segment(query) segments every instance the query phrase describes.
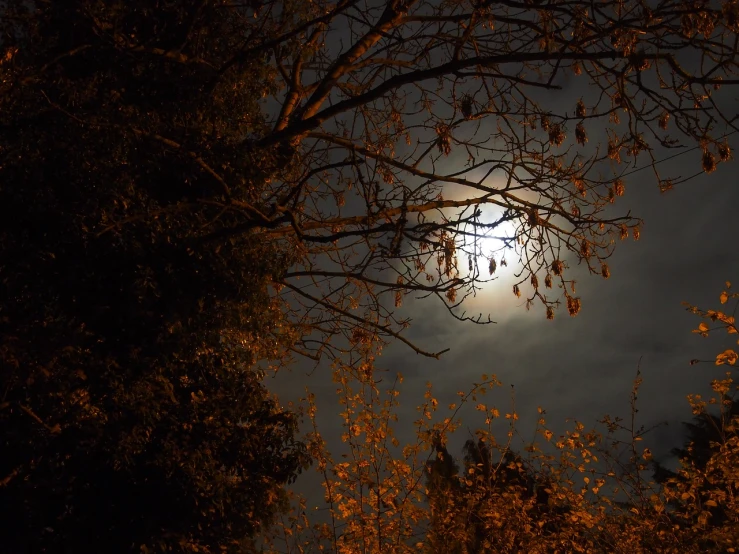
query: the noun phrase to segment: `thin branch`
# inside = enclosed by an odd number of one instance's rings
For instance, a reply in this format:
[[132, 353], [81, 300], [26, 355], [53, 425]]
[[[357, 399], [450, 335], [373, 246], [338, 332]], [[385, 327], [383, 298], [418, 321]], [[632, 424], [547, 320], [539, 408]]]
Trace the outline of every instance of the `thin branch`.
[[58, 423], [52, 427], [47, 424], [27, 406], [19, 404], [20, 409], [45, 428], [52, 434], [56, 434], [61, 432], [61, 428]]
[[386, 325], [382, 325], [367, 320], [350, 313], [326, 301], [313, 296], [297, 287], [281, 280], [281, 284], [314, 303], [322, 306], [333, 312], [335, 312], [364, 325], [368, 325], [376, 329], [381, 332], [391, 336], [404, 343], [418, 354], [428, 357], [438, 359], [442, 355], [450, 350], [449, 348], [434, 353], [422, 350], [410, 341]]
[[19, 475], [21, 467], [17, 467], [7, 475], [3, 478], [0, 481], [0, 488], [7, 486], [13, 479]]
[[156, 140], [176, 150], [183, 152], [195, 161], [205, 171], [215, 179], [222, 187], [225, 195], [229, 198], [231, 197], [231, 192], [229, 187], [224, 178], [221, 176], [196, 153], [186, 149], [180, 144], [172, 140], [155, 133], [150, 133], [136, 128], [132, 128], [133, 132], [138, 135]]

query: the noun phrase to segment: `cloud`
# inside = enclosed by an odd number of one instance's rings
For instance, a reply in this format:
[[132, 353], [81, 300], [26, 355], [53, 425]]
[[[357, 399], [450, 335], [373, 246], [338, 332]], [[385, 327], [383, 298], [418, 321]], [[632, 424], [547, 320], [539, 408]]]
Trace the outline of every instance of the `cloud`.
[[[565, 418], [575, 417], [590, 427], [604, 414], [627, 417], [633, 380], [639, 367], [644, 380], [638, 398], [638, 422], [649, 427], [665, 421], [669, 425], [656, 427], [645, 441], [658, 459], [668, 457], [671, 448], [680, 444], [682, 433], [680, 422], [692, 417], [684, 395], [710, 392], [710, 380], [723, 377], [724, 369], [707, 364], [690, 366], [689, 359], [712, 359], [726, 342], [702, 339], [690, 332], [699, 321], [686, 311], [680, 301], [688, 301], [703, 306], [715, 306], [725, 280], [739, 280], [739, 258], [737, 254], [739, 190], [734, 175], [737, 166], [722, 164], [714, 174], [700, 176], [662, 195], [649, 169], [628, 177], [626, 195], [615, 204], [614, 213], [631, 213], [644, 219], [641, 240], [619, 243], [609, 264], [612, 276], [607, 280], [577, 270], [577, 293], [584, 303], [581, 313], [573, 319], [561, 308], [553, 321], [547, 321], [540, 305], [527, 312], [511, 291], [515, 260], [506, 268], [499, 268], [499, 278], [464, 306], [470, 314], [490, 314], [497, 324], [481, 326], [455, 321], [439, 299], [404, 300], [403, 313], [414, 320], [404, 335], [425, 350], [451, 349], [438, 361], [418, 355], [400, 343], [387, 348], [377, 363], [391, 375], [398, 370], [405, 375], [397, 434], [401, 442], [413, 440], [413, 422], [427, 382], [432, 381], [441, 405], [456, 400], [456, 391], [466, 390], [483, 373], [494, 373], [505, 383], [502, 389], [493, 393], [491, 402], [506, 410], [511, 401], [510, 385], [514, 385], [516, 408], [521, 417], [517, 428], [524, 434], [533, 434], [537, 406], [545, 407], [550, 428], [557, 434], [566, 428]], [[272, 382], [272, 388], [285, 398], [297, 398], [308, 383], [316, 394], [328, 444], [339, 445], [338, 406], [328, 367], [321, 367], [310, 377], [304, 377], [306, 366], [300, 366]], [[700, 150], [691, 152], [658, 166], [663, 175], [691, 175], [700, 169]], [[472, 409], [462, 414], [471, 429], [480, 421]], [[459, 448], [467, 436], [463, 431], [452, 443]], [[654, 151], [658, 159], [673, 152]]]
[[[445, 310], [431, 302], [408, 302], [407, 312], [414, 320], [408, 335], [421, 346], [448, 347], [452, 349], [439, 362], [419, 357], [397, 344], [387, 350], [382, 365], [402, 371], [406, 378], [404, 390], [416, 397], [428, 380], [447, 397], [465, 388], [483, 373], [494, 373], [507, 384], [514, 384], [522, 426], [532, 421], [538, 405], [547, 408], [551, 424], [562, 427], [567, 416], [592, 424], [603, 414], [628, 415], [630, 390], [638, 366], [644, 380], [639, 397], [639, 420], [649, 426], [664, 420], [673, 424], [652, 434], [653, 452], [667, 452], [680, 435], [678, 422], [692, 417], [684, 397], [691, 392], [707, 392], [711, 379], [724, 376], [722, 370], [709, 365], [689, 366], [690, 358], [712, 359], [722, 342], [703, 340], [690, 333], [699, 321], [680, 304], [684, 300], [707, 306], [717, 304], [723, 282], [739, 275], [739, 258], [735, 254], [739, 225], [735, 207], [739, 206], [739, 189], [731, 179], [728, 165], [710, 176], [702, 176], [662, 195], [647, 174], [632, 181], [623, 206], [645, 220], [641, 241], [618, 243], [610, 280], [581, 275], [576, 292], [583, 298], [583, 311], [574, 319], [560, 309], [554, 321], [545, 321], [541, 309], [523, 310], [507, 286], [506, 277], [490, 285], [490, 289], [470, 304], [477, 310], [488, 308], [498, 325], [475, 326], [454, 321]], [[686, 154], [685, 159], [670, 168], [673, 173], [689, 174], [696, 161]], [[501, 402], [507, 401], [508, 391], [502, 391]]]

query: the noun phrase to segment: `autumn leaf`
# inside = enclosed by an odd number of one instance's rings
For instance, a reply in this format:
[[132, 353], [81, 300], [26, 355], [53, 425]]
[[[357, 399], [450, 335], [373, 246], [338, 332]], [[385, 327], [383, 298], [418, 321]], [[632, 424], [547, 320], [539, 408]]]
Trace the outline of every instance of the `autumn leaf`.
[[734, 365], [739, 357], [736, 352], [730, 349], [728, 349], [716, 356], [716, 366], [725, 364]]

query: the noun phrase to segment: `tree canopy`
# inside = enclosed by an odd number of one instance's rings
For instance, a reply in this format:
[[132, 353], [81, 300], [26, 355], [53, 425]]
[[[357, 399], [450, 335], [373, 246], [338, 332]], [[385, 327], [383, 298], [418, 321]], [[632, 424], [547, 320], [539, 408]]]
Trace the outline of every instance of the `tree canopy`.
[[[735, 108], [723, 94], [736, 84], [739, 3], [669, 0], [656, 4], [638, 1], [328, 0], [67, 1], [6, 0], [0, 4], [0, 430], [3, 525], [17, 529], [11, 549], [87, 551], [166, 548], [236, 550], [276, 513], [283, 499], [281, 487], [309, 463], [305, 447], [294, 440], [297, 416], [268, 394], [261, 382], [264, 371], [287, 364], [293, 356], [338, 360], [368, 371], [378, 343], [397, 339], [423, 355], [437, 357], [443, 352], [410, 342], [403, 333], [409, 322], [396, 312], [406, 294], [438, 298], [457, 319], [487, 322], [463, 313], [462, 302], [509, 261], [518, 263], [514, 292], [552, 317], [561, 304], [574, 316], [582, 306], [569, 271], [578, 263], [607, 279], [608, 259], [618, 238], [639, 237], [639, 219], [609, 207], [625, 191], [629, 161], [652, 167], [657, 184], [666, 191], [680, 179], [658, 173], [656, 149], [698, 145], [706, 173], [732, 156], [725, 137], [735, 130]], [[557, 95], [571, 79], [586, 93], [567, 104]]]
[[[22, 2], [2, 4], [3, 47], [0, 134], [1, 289], [0, 296], [0, 414], [3, 550], [9, 552], [96, 552], [237, 550], [285, 505], [283, 487], [309, 462], [303, 446], [294, 440], [298, 418], [269, 394], [261, 382], [266, 359], [280, 360], [293, 342], [283, 324], [280, 310], [267, 291], [271, 274], [283, 273], [292, 262], [288, 248], [247, 235], [204, 246], [200, 235], [215, 226], [231, 186], [241, 199], [261, 194], [253, 183], [266, 180], [267, 164], [254, 164], [234, 150], [244, 136], [265, 124], [258, 105], [265, 81], [245, 78], [265, 72], [265, 65], [244, 66], [207, 93], [204, 68], [143, 51], [136, 53], [113, 37], [134, 36], [159, 47], [190, 38], [225, 57], [240, 39], [231, 29], [235, 14], [206, 2], [195, 12], [186, 5], [157, 7], [150, 2], [28, 4]], [[242, 184], [227, 186], [212, 166]], [[222, 222], [233, 221], [231, 213], [222, 213]]]

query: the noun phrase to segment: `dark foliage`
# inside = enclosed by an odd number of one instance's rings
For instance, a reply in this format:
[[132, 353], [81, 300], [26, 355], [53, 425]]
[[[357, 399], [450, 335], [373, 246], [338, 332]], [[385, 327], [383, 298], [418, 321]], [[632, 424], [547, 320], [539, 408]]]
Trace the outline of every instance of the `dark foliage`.
[[[685, 441], [683, 447], [673, 448], [671, 454], [683, 461], [683, 466], [691, 468], [705, 474], [716, 455], [717, 451], [735, 435], [734, 423], [739, 414], [739, 401], [725, 395], [720, 412], [703, 411], [695, 414], [691, 421], [683, 422]], [[676, 472], [657, 462], [653, 462], [653, 477], [656, 482], [662, 484], [686, 484], [691, 481], [685, 472]], [[706, 522], [712, 526], [720, 527], [732, 519], [731, 510], [720, 505], [706, 507], [710, 515]], [[709, 478], [696, 488], [697, 493], [704, 496], [715, 487]], [[679, 513], [684, 512], [683, 501], [675, 500], [672, 507]], [[706, 548], [716, 546], [707, 542]]]
[[[672, 449], [672, 454], [693, 464], [700, 469], [704, 469], [715, 452], [715, 445], [724, 443], [727, 437], [726, 429], [734, 418], [739, 417], [739, 401], [728, 397], [724, 399], [725, 404], [720, 413], [703, 412], [698, 414], [689, 422], [683, 422], [685, 433], [685, 443], [683, 447]], [[654, 477], [657, 482], [664, 483], [669, 479], [678, 477], [678, 474], [656, 462], [654, 462]]]
[[[426, 470], [427, 495], [432, 514], [428, 536], [428, 546], [431, 551], [463, 553], [485, 553], [496, 543], [495, 534], [486, 526], [485, 515], [489, 506], [501, 503], [508, 504], [521, 500], [531, 505], [529, 509], [535, 518], [543, 522], [542, 532], [546, 533], [554, 530], [548, 520], [550, 508], [560, 515], [567, 510], [549, 507], [549, 490], [544, 476], [534, 474], [520, 455], [508, 449], [501, 450], [481, 439], [465, 441], [463, 452], [463, 473], [459, 475], [459, 466], [442, 442], [437, 438], [435, 445], [437, 455], [435, 460], [427, 463]], [[464, 544], [446, 528], [450, 523], [443, 518], [451, 513], [457, 515], [453, 524], [464, 529]]]
[[266, 291], [270, 281], [290, 264], [289, 254], [246, 233], [231, 239], [202, 239], [228, 223], [236, 210], [243, 222], [272, 168], [290, 161], [283, 155], [245, 149], [242, 143], [262, 127], [258, 102], [270, 80], [258, 58], [246, 60], [225, 76], [198, 58], [204, 52], [225, 63], [232, 49], [245, 40], [233, 23], [239, 12], [221, 10], [216, 2], [2, 2], [0, 82], [0, 529], [3, 552], [244, 551], [250, 537], [284, 505], [283, 485], [294, 478], [308, 460], [303, 446], [295, 442], [296, 416], [280, 407], [263, 386], [257, 361], [284, 356], [287, 332]]

